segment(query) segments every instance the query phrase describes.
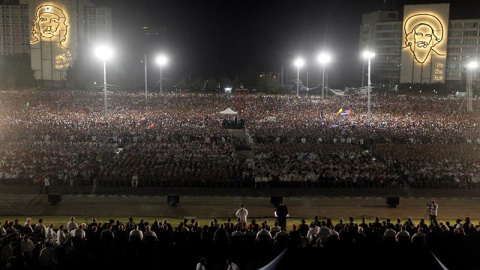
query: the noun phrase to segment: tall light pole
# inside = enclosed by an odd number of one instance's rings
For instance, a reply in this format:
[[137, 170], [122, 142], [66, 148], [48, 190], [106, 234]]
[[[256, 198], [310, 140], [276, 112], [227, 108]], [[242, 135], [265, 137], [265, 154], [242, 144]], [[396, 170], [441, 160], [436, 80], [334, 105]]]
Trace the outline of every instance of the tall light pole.
[[368, 105], [368, 109], [367, 118], [368, 122], [371, 122], [372, 118], [371, 105], [371, 66], [371, 60], [375, 55], [375, 53], [367, 50], [363, 53], [363, 57], [367, 59], [368, 61], [368, 83], [367, 89]]
[[474, 70], [478, 68], [479, 64], [479, 63], [475, 61], [471, 61], [473, 62], [468, 63], [466, 67], [467, 75], [467, 82], [466, 80], [467, 86], [467, 111], [469, 112], [473, 112], [473, 86], [472, 88], [473, 82], [473, 74]]
[[147, 71], [147, 56], [145, 53], [144, 63], [145, 67], [144, 65], [145, 73], [145, 101], [147, 105], [148, 99], [148, 88]]
[[300, 72], [299, 72], [301, 67], [304, 65], [304, 60], [300, 58], [297, 58], [294, 63], [297, 68], [297, 98], [299, 95], [299, 76]]
[[157, 63], [160, 67], [160, 93], [164, 92], [163, 91], [163, 66], [167, 63], [168, 59], [163, 55], [161, 55], [157, 57]]
[[324, 52], [324, 53], [319, 54], [318, 59], [318, 60], [322, 66], [322, 99], [326, 98], [325, 97], [325, 65], [329, 63], [331, 60], [331, 56], [327, 53]]
[[106, 60], [108, 60], [113, 54], [113, 52], [110, 47], [106, 46], [99, 46], [95, 51], [95, 53], [99, 59], [100, 58], [103, 62], [103, 71], [104, 79], [103, 77], [104, 87], [104, 116], [106, 119], [108, 114], [107, 109], [107, 92], [106, 73]]

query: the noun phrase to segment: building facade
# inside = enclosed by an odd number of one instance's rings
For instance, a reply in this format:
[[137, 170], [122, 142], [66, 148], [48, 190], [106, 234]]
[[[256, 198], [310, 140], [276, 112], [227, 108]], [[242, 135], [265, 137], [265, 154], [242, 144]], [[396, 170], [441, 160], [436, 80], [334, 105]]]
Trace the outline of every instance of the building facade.
[[31, 56], [31, 64], [36, 80], [47, 81], [59, 86], [65, 81], [67, 71], [77, 58], [81, 50], [89, 51], [97, 44], [110, 42], [112, 38], [112, 26], [111, 9], [107, 7], [99, 7], [89, 0], [54, 0], [50, 1], [40, 0], [20, 0], [19, 4], [13, 5], [0, 5], [1, 18], [0, 39], [0, 55], [9, 55], [28, 52]]
[[[381, 11], [363, 15], [360, 31], [360, 50], [368, 48], [375, 51], [376, 55], [373, 62], [373, 72], [378, 84], [395, 85], [401, 83], [424, 83], [428, 84], [441, 83], [459, 84], [465, 76], [466, 65], [473, 59], [479, 59], [480, 53], [480, 19], [449, 20], [449, 4], [434, 4], [430, 5], [406, 5], [402, 20], [395, 12]], [[479, 80], [475, 74], [473, 80]]]
[[0, 55], [8, 55], [24, 53], [30, 53], [30, 26], [28, 12], [28, 5], [1, 5], [0, 8], [1, 23], [0, 34]]

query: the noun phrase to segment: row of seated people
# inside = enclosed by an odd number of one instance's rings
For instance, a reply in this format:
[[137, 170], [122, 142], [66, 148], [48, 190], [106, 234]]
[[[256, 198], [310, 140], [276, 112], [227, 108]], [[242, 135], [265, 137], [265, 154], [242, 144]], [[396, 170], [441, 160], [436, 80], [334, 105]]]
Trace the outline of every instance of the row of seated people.
[[[247, 160], [243, 166], [242, 179], [243, 183], [258, 187], [273, 186], [364, 187], [401, 187], [407, 183], [410, 187], [451, 188], [478, 188], [478, 174], [480, 166], [477, 149], [465, 144], [456, 145], [416, 144], [378, 144], [370, 151], [356, 145], [312, 144], [286, 144], [278, 145], [266, 144], [253, 147], [255, 157]], [[73, 143], [53, 143], [47, 150], [41, 145], [29, 145], [25, 143], [15, 143], [16, 151], [1, 151], [0, 168], [0, 184], [32, 185], [43, 181], [47, 178], [51, 185], [91, 185], [95, 181], [98, 186], [199, 186], [232, 185], [238, 174], [239, 162], [231, 145], [220, 144], [194, 150], [187, 150], [175, 144], [160, 145], [154, 150], [132, 147], [117, 154], [97, 151], [97, 144]], [[132, 184], [133, 177], [137, 179], [138, 184]], [[11, 145], [5, 144], [3, 150]]]
[[356, 145], [316, 144], [289, 143], [285, 144], [266, 144], [256, 145], [253, 149], [255, 155], [245, 162], [242, 180], [258, 187], [285, 186], [290, 187], [379, 187], [394, 188], [408, 185], [413, 188], [479, 188], [480, 161], [478, 153], [479, 149], [473, 148], [467, 144], [446, 145], [430, 144], [377, 144], [369, 150]]
[[[453, 145], [419, 144], [378, 144], [370, 151], [356, 145], [312, 144], [290, 144], [278, 145], [266, 144], [253, 147], [255, 157], [247, 160], [243, 166], [242, 181], [253, 186], [308, 186], [331, 187], [401, 187], [405, 184], [415, 187], [453, 188], [457, 187], [477, 188], [480, 163], [476, 147], [472, 149], [468, 144]], [[32, 185], [47, 178], [51, 185], [90, 185], [95, 181], [98, 186], [130, 186], [135, 175], [138, 182], [135, 186], [176, 186], [231, 185], [237, 177], [239, 164], [234, 149], [229, 145], [221, 144], [194, 150], [182, 151], [183, 148], [175, 144], [158, 145], [154, 151], [135, 146], [116, 154], [97, 151], [97, 144], [53, 143], [47, 150], [41, 145], [29, 145], [25, 143], [16, 143], [17, 151], [2, 151], [2, 158], [0, 162], [0, 184], [9, 184]], [[2, 147], [11, 147], [7, 144]]]

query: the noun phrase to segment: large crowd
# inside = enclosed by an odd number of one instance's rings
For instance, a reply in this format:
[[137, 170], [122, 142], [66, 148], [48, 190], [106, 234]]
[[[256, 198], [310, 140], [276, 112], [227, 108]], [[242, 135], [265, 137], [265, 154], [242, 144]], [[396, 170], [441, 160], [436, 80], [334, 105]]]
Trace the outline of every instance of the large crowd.
[[[427, 259], [430, 251], [451, 269], [475, 269], [480, 266], [477, 257], [480, 250], [480, 225], [472, 223], [469, 218], [457, 219], [455, 223], [405, 219], [394, 220], [375, 218], [369, 221], [350, 218], [346, 220], [314, 217], [307, 222], [304, 218], [299, 224], [293, 224], [287, 229], [265, 219], [258, 222], [254, 219], [242, 222], [239, 218], [236, 222], [229, 219], [220, 222], [215, 218], [208, 224], [200, 224], [194, 219], [172, 224], [167, 219], [150, 222], [143, 219], [114, 220], [102, 221], [93, 218], [88, 222], [78, 222], [74, 216], [62, 224], [45, 224], [42, 218], [33, 222], [29, 217], [25, 220], [6, 220], [0, 226], [0, 269], [83, 269], [94, 266], [102, 268], [131, 267], [143, 267], [151, 264], [153, 269], [171, 268], [167, 265], [175, 266], [181, 269], [194, 269], [195, 262], [201, 257], [207, 257], [208, 269], [228, 269], [223, 263], [227, 259], [244, 269], [257, 269], [266, 264], [286, 248], [292, 251], [315, 256], [309, 259], [304, 256], [290, 258], [297, 267], [308, 261], [316, 261], [323, 257], [322, 265], [329, 265], [332, 261], [322, 256], [329, 254], [337, 258], [348, 257], [363, 260], [350, 262], [352, 267], [361, 266], [363, 261], [370, 265], [373, 261], [389, 263], [397, 262], [388, 269], [401, 269], [414, 261], [420, 264], [410, 265], [415, 268], [438, 269], [433, 267], [436, 263]], [[378, 264], [379, 269], [384, 269], [385, 265]], [[347, 267], [343, 261], [341, 270]], [[370, 269], [377, 269], [376, 265], [371, 265]], [[400, 257], [403, 261], [397, 261]]]
[[[235, 186], [240, 184], [261, 187], [279, 186], [358, 187], [399, 187], [478, 188], [480, 129], [479, 114], [467, 113], [463, 99], [393, 95], [378, 95], [373, 97], [372, 105], [373, 119], [369, 122], [366, 116], [366, 99], [360, 96], [344, 97], [329, 97], [325, 100], [315, 96], [301, 98], [289, 95], [259, 95], [196, 94], [186, 93], [150, 94], [147, 103], [143, 94], [126, 92], [108, 93], [108, 116], [104, 118], [103, 93], [76, 91], [0, 91], [0, 185], [44, 185], [153, 186]], [[233, 137], [222, 125], [226, 118], [218, 113], [226, 108], [236, 108], [245, 128], [246, 141]], [[244, 162], [237, 155], [238, 143], [248, 143], [252, 148], [253, 156]], [[478, 108], [478, 100], [474, 100], [474, 108]]]

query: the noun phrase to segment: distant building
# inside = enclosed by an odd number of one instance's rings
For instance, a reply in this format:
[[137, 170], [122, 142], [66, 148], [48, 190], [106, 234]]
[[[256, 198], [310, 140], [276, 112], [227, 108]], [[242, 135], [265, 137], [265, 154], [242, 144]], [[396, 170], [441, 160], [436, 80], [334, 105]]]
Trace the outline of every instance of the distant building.
[[34, 73], [35, 79], [49, 82], [53, 85], [63, 85], [66, 78], [66, 72], [76, 59], [81, 50], [90, 51], [97, 44], [110, 42], [112, 38], [112, 21], [111, 8], [95, 6], [91, 0], [54, 0], [50, 1], [40, 0], [20, 0], [18, 4], [0, 5], [1, 18], [0, 25], [0, 55], [9, 55], [28, 52], [31, 56], [31, 62]]
[[[374, 59], [372, 73], [376, 79], [373, 83], [393, 85], [401, 83], [461, 83], [466, 64], [472, 59], [477, 59], [480, 55], [480, 19], [449, 20], [449, 4], [433, 4], [431, 5], [408, 5], [404, 7], [403, 21], [395, 11], [378, 11], [363, 15], [360, 31], [360, 51], [368, 48], [375, 51], [376, 55]], [[474, 81], [480, 80], [480, 77], [475, 76]]]
[[28, 14], [28, 5], [18, 5], [1, 5], [0, 8], [1, 21], [0, 36], [0, 55], [8, 55], [24, 53], [30, 53], [30, 26]]
[[110, 7], [100, 7], [90, 6], [86, 8], [86, 18], [85, 22], [86, 26], [84, 30], [86, 31], [86, 46], [90, 46], [94, 44], [101, 43], [110, 43], [112, 39], [112, 15]]
[[360, 28], [360, 51], [367, 49], [373, 50], [376, 54], [373, 63], [374, 68], [373, 72], [378, 76], [379, 81], [392, 84], [398, 84], [400, 75], [400, 62], [401, 52], [402, 32], [401, 21], [399, 21], [398, 13], [394, 11], [379, 11], [362, 15], [362, 24]]

